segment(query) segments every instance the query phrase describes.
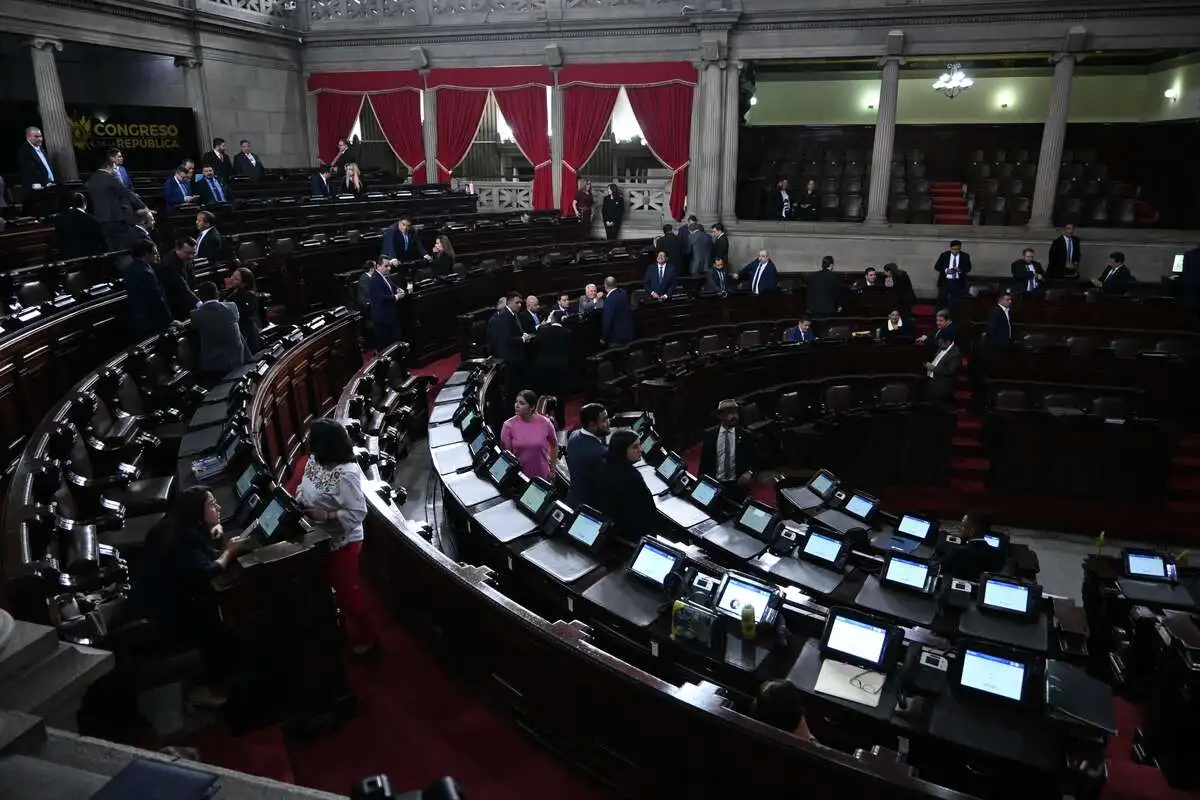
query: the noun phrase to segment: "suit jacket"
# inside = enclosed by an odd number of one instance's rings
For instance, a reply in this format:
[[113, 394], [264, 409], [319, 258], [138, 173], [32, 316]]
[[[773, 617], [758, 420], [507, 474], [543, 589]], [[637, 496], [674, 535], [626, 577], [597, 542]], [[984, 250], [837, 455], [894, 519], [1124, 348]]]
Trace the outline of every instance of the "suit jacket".
[[831, 315], [837, 313], [841, 305], [842, 284], [838, 275], [831, 269], [821, 269], [809, 274], [806, 283], [806, 290], [807, 304], [809, 312], [816, 315]]
[[712, 262], [713, 251], [713, 241], [710, 235], [701, 228], [697, 228], [688, 234], [688, 256], [690, 260], [690, 270], [693, 275], [700, 274], [709, 268]]
[[[758, 294], [766, 294], [776, 291], [778, 283], [778, 276], [777, 269], [773, 262], [769, 260], [766, 264], [759, 281]], [[739, 280], [746, 283], [749, 290], [754, 291], [753, 281], [759, 264], [757, 259], [744, 266], [739, 275]]]
[[667, 254], [669, 264], [681, 264], [685, 263], [684, 256], [686, 245], [682, 239], [674, 233], [664, 233], [655, 239], [654, 245], [656, 250], [664, 250]]
[[250, 353], [239, 327], [239, 310], [233, 302], [207, 301], [191, 311], [190, 316], [193, 328], [197, 332], [200, 343], [199, 366], [200, 372], [224, 375], [250, 361]]
[[[938, 273], [937, 286], [942, 287], [947, 281], [946, 273], [950, 266], [952, 253], [948, 250], [940, 254], [935, 263], [934, 268]], [[971, 262], [969, 254], [965, 252], [960, 252], [958, 263], [959, 279], [965, 286], [965, 276], [971, 272]]]
[[[20, 146], [18, 153], [18, 163], [20, 179], [23, 189], [27, 192], [33, 191], [32, 186], [39, 183], [43, 187], [51, 181], [51, 177], [32, 145], [25, 141]], [[53, 169], [53, 162], [44, 146], [42, 151]]]
[[718, 258], [723, 259], [728, 266], [729, 252], [729, 240], [727, 235], [723, 235], [718, 238], [712, 240], [712, 244], [709, 263]]
[[200, 301], [192, 291], [193, 271], [192, 263], [184, 263], [173, 250], [163, 256], [161, 262], [154, 268], [172, 318], [181, 321], [187, 320]]
[[[1030, 277], [1029, 267], [1023, 259], [1013, 261], [1010, 267], [1013, 280], [1013, 291], [1027, 291], [1028, 284]], [[1046, 278], [1046, 273], [1042, 266], [1039, 262], [1033, 261], [1034, 274], [1037, 276], [1038, 282], [1037, 289], [1043, 288]]]
[[523, 363], [525, 358], [526, 345], [522, 338], [525, 331], [522, 327], [517, 315], [508, 309], [499, 309], [494, 318], [496, 343], [499, 347], [495, 354], [508, 363]]
[[222, 199], [218, 200], [212, 181], [202, 177], [196, 180], [196, 186], [203, 205], [213, 205], [223, 202], [227, 203], [232, 202], [232, 195], [227, 181], [220, 178], [220, 175], [214, 175], [214, 179], [220, 187]]
[[221, 180], [223, 187], [227, 186], [233, 173], [233, 168], [232, 161], [227, 153], [223, 158], [217, 156], [216, 152], [210, 149], [201, 158], [201, 169], [206, 166], [210, 166], [214, 169], [214, 174]]
[[124, 166], [117, 166], [114, 173], [123, 186], [133, 191], [133, 184], [131, 176], [128, 171]]
[[524, 333], [534, 334], [538, 329], [538, 327], [544, 320], [546, 316], [539, 311], [535, 317], [534, 313], [524, 308], [516, 315]]
[[[767, 205], [769, 218], [776, 220], [794, 218], [797, 210], [795, 201], [790, 192], [774, 188], [769, 194], [769, 200]], [[787, 195], [787, 214], [784, 213], [784, 195]]]
[[962, 357], [961, 352], [956, 344], [952, 344], [940, 361], [933, 368], [932, 375], [929, 379], [928, 399], [933, 402], [939, 402], [946, 403], [951, 401], [957, 388], [958, 374], [962, 366]]
[[315, 197], [330, 197], [333, 193], [329, 182], [323, 179], [319, 173], [312, 176], [310, 182], [310, 196]]
[[659, 514], [652, 494], [638, 471], [632, 464], [606, 459], [599, 464], [596, 473], [596, 488], [592, 498], [596, 508], [607, 516], [612, 522], [615, 535], [624, 540], [635, 542], [645, 535], [651, 535], [664, 528], [663, 517]]
[[729, 274], [728, 270], [720, 270], [710, 267], [705, 270], [705, 288], [709, 291], [724, 294], [735, 288], [736, 281], [734, 277]]
[[811, 329], [808, 331], [802, 331], [796, 326], [791, 326], [785, 331], [784, 340], [787, 343], [810, 343], [816, 340], [816, 335]]
[[135, 194], [127, 188], [111, 173], [104, 170], [99, 170], [87, 179], [86, 187], [91, 201], [92, 213], [101, 225], [119, 223], [130, 226], [135, 225], [137, 220], [136, 211], [145, 207], [144, 202]]
[[250, 154], [254, 156], [254, 163], [244, 154], [240, 152], [234, 156], [233, 163], [234, 174], [239, 177], [247, 178], [254, 181], [262, 180], [264, 172], [264, 167], [261, 158], [256, 154]]
[[602, 309], [604, 305], [604, 298], [600, 296], [590, 300], [586, 296], [586, 294], [582, 294], [577, 302], [578, 313], [583, 314]]
[[1015, 327], [1011, 321], [1011, 309], [1007, 315], [999, 305], [994, 305], [989, 314], [986, 329], [985, 345], [990, 349], [1009, 347], [1015, 340]]
[[573, 432], [568, 439], [566, 447], [566, 458], [570, 481], [566, 502], [572, 509], [577, 509], [584, 505], [594, 506], [596, 490], [596, 474], [607, 453], [607, 446], [596, 437], [581, 429]]
[[172, 318], [160, 284], [155, 272], [151, 265], [143, 261], [126, 258], [120, 267], [130, 311], [129, 321], [136, 338], [140, 340], [162, 332], [170, 325]]
[[[739, 476], [747, 472], [757, 471], [757, 451], [753, 436], [739, 428], [735, 428], [735, 441], [734, 468], [735, 476]], [[715, 478], [718, 476], [720, 466], [717, 462], [717, 437], [722, 428], [720, 424], [706, 430], [702, 438], [702, 447], [699, 464], [699, 473]]]
[[654, 292], [662, 296], [670, 296], [676, 288], [677, 278], [675, 267], [669, 261], [665, 266], [662, 277], [660, 279], [658, 263], [652, 264], [646, 269], [643, 285], [647, 294]]
[[1112, 294], [1116, 295], [1125, 294], [1135, 281], [1127, 265], [1123, 264], [1115, 268], [1107, 267], [1102, 274], [1101, 279], [1102, 286], [1100, 290], [1103, 294]]
[[260, 307], [257, 293], [243, 289], [233, 293], [228, 299], [238, 307], [238, 324], [247, 347], [252, 354], [260, 349], [261, 342], [260, 333]]
[[172, 210], [185, 203], [186, 196], [195, 193], [195, 189], [191, 183], [185, 179], [182, 188], [174, 175], [172, 175], [164, 182], [163, 191], [164, 204], [168, 210]]
[[[572, 341], [571, 331], [561, 325], [544, 325], [538, 329], [536, 336], [536, 348], [534, 358], [534, 371], [549, 379], [549, 383], [554, 383], [561, 373], [571, 367]], [[559, 397], [559, 402], [565, 402], [565, 398]]]
[[905, 271], [899, 271], [893, 278], [892, 290], [894, 294], [897, 307], [903, 315], [909, 314], [916, 301], [916, 297], [911, 278]]
[[407, 244], [397, 224], [393, 224], [384, 233], [382, 244], [382, 254], [387, 257], [397, 259], [402, 262], [416, 261], [424, 258], [426, 252], [418, 234], [414, 229], [410, 229]]
[[104, 235], [99, 222], [88, 212], [78, 209], [70, 209], [55, 216], [55, 232], [59, 258], [65, 260], [101, 254], [107, 251]]
[[957, 329], [955, 323], [950, 322], [943, 328], [935, 328], [928, 337], [925, 343], [926, 353], [926, 360], [931, 361], [937, 353], [939, 349], [938, 342], [944, 338], [949, 338], [957, 343]]
[[1071, 237], [1073, 241], [1070, 261], [1068, 261], [1067, 252], [1066, 237], [1061, 235], [1053, 240], [1049, 248], [1047, 268], [1050, 277], [1062, 277], [1065, 273], [1068, 266], [1077, 268], [1082, 259], [1082, 246], [1078, 236]]
[[368, 281], [368, 293], [370, 304], [370, 317], [375, 324], [393, 325], [397, 322], [399, 314], [395, 292], [398, 287], [390, 278], [375, 270]]
[[623, 288], [615, 288], [606, 296], [602, 311], [601, 330], [601, 339], [611, 346], [627, 344], [633, 340], [634, 332], [633, 318], [628, 294]]
[[211, 263], [221, 259], [223, 242], [219, 231], [214, 227], [207, 230], [199, 240], [196, 251], [195, 257], [205, 259]]

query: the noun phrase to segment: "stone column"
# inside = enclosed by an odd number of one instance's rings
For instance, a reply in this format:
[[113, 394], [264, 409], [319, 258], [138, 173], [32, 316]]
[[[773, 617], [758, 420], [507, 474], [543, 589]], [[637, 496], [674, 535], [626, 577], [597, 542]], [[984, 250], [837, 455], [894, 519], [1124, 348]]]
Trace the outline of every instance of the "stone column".
[[1075, 56], [1070, 54], [1059, 54], [1056, 59], [1050, 98], [1041, 144], [1031, 211], [1030, 225], [1034, 227], [1049, 227], [1053, 225], [1052, 219], [1063, 147], [1068, 120]]
[[882, 59], [882, 72], [873, 147], [866, 222], [876, 224], [886, 224], [898, 102], [899, 72], [903, 60], [893, 56]]
[[175, 57], [174, 65], [184, 71], [185, 85], [189, 103], [195, 114], [200, 151], [204, 152], [211, 147], [212, 136], [209, 124], [209, 115], [202, 60], [190, 57]]
[[551, 105], [550, 112], [552, 133], [550, 143], [554, 207], [558, 209], [562, 193], [563, 167], [563, 134], [565, 122], [564, 113], [563, 91], [558, 85], [558, 70], [554, 69], [554, 85], [551, 91]]
[[[699, 195], [699, 184], [701, 153], [705, 114], [705, 100], [701, 83], [699, 78], [693, 93], [693, 103], [689, 144], [689, 174], [687, 184], [687, 191], [685, 215], [694, 214]], [[698, 75], [702, 77], [705, 67], [704, 62], [697, 62]], [[664, 210], [664, 219], [668, 216]]]
[[78, 181], [79, 175], [76, 161], [70, 122], [65, 106], [57, 70], [55, 53], [63, 50], [63, 42], [52, 39], [37, 37], [26, 42], [30, 46], [42, 132], [45, 139], [44, 148], [51, 161], [56, 181], [60, 183]]
[[[703, 97], [703, 117], [700, 121], [699, 148], [692, 151], [699, 157], [693, 159], [689, 170], [697, 176], [694, 183], [696, 195], [688, 198], [702, 226], [707, 227], [718, 221], [720, 210], [719, 196], [722, 177], [721, 157], [724, 144], [723, 128], [724, 118], [722, 103], [725, 93], [725, 76], [724, 61], [702, 61], [698, 91]], [[693, 130], [695, 130], [696, 105], [694, 102], [693, 117]]]
[[726, 224], [736, 219], [736, 210], [738, 159], [740, 128], [740, 74], [742, 66], [741, 62], [730, 62], [725, 71], [723, 137], [721, 159], [721, 181], [719, 191], [719, 212], [722, 219]]
[[305, 73], [304, 78], [304, 102], [306, 117], [306, 141], [308, 161], [308, 165], [314, 167], [318, 164], [320, 156], [318, 145], [317, 120], [317, 95], [307, 91], [309, 73]]
[[437, 153], [437, 114], [436, 89], [423, 89], [423, 103], [424, 117], [422, 125], [426, 165], [426, 182], [431, 183], [438, 183], [438, 171], [436, 163]]

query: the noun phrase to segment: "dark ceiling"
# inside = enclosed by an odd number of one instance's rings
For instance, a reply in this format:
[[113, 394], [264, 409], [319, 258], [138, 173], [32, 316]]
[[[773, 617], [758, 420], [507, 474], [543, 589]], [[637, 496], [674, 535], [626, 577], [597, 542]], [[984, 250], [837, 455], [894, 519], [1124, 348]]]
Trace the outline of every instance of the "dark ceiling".
[[[998, 54], [956, 59], [952, 55], [936, 56], [905, 57], [905, 70], [936, 70], [944, 68], [947, 63], [958, 60], [966, 70], [1000, 69], [1026, 69], [1050, 66], [1049, 54]], [[877, 58], [832, 58], [828, 59], [785, 59], [754, 62], [755, 72], [760, 77], [778, 76], [825, 72], [878, 71]], [[1171, 49], [1160, 50], [1095, 52], [1086, 53], [1081, 61], [1081, 69], [1092, 69], [1097, 67], [1138, 69], [1176, 58], [1192, 54], [1197, 51]]]

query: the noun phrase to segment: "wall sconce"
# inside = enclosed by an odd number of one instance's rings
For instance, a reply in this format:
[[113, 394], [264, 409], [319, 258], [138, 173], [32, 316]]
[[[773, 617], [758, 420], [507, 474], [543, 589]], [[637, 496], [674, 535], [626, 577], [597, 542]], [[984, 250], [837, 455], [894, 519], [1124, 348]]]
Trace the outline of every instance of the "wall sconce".
[[865, 110], [876, 110], [879, 101], [879, 97], [878, 93], [872, 92], [863, 96], [861, 101]]
[[755, 106], [757, 103], [757, 98], [756, 96], [752, 96], [749, 101], [750, 106]]
[[1014, 94], [1010, 91], [1002, 91], [996, 95], [996, 104], [999, 109], [1008, 109], [1010, 106], [1015, 104], [1015, 99]]
[[1178, 101], [1180, 94], [1178, 88], [1172, 87], [1164, 91], [1163, 95], [1169, 102], [1174, 103]]

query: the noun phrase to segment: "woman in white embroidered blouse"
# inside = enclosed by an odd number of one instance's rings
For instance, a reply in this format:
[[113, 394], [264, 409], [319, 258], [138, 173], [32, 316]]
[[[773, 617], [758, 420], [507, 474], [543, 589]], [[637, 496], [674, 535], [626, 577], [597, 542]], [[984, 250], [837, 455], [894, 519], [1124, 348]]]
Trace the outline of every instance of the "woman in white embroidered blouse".
[[327, 523], [333, 537], [329, 576], [345, 617], [349, 641], [356, 656], [367, 655], [378, 651], [378, 640], [366, 606], [360, 579], [359, 560], [363, 536], [363, 522], [368, 513], [363, 484], [364, 476], [354, 457], [353, 446], [348, 433], [340, 423], [325, 418], [311, 422], [309, 433], [310, 456], [304, 470], [298, 493], [298, 500], [310, 518], [319, 523]]

